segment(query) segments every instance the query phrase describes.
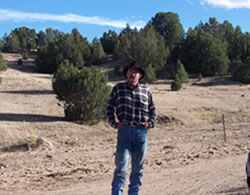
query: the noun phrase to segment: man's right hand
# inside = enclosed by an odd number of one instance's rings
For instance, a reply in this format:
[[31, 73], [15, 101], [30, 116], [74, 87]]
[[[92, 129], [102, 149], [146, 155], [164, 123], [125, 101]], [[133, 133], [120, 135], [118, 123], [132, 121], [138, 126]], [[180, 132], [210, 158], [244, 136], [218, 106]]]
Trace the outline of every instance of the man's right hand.
[[116, 129], [120, 130], [119, 129], [123, 127], [123, 123], [119, 122], [118, 124], [117, 122]]

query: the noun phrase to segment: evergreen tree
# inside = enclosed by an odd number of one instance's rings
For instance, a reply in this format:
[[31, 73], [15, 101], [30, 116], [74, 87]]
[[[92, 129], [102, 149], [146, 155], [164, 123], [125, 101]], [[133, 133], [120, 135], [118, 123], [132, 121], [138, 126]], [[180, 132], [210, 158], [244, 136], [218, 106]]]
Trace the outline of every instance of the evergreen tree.
[[250, 84], [250, 56], [249, 56], [244, 63], [239, 65], [235, 70], [232, 75], [232, 79], [236, 81], [239, 81], [246, 84]]
[[132, 61], [136, 61], [136, 63], [146, 70], [147, 70], [151, 73], [146, 74], [144, 80], [146, 82], [152, 83], [156, 80], [156, 76], [159, 71], [163, 69], [167, 61], [167, 57], [169, 53], [165, 47], [164, 38], [157, 33], [152, 25], [149, 25], [142, 29], [138, 32], [136, 29], [132, 32], [126, 33], [121, 33], [120, 37], [119, 52], [118, 54], [120, 59], [125, 63], [123, 64], [128, 64]]
[[118, 40], [118, 36], [116, 32], [114, 31], [109, 30], [108, 33], [104, 32], [104, 33], [100, 40], [102, 44], [104, 51], [108, 54], [113, 54], [114, 52], [115, 46]]
[[192, 31], [189, 31], [187, 37], [183, 43], [181, 51], [181, 55], [180, 57], [181, 61], [185, 64], [185, 68], [190, 72], [195, 73], [200, 73], [205, 76], [213, 76], [219, 74], [226, 73], [228, 69], [229, 65], [229, 60], [227, 56], [227, 51], [225, 46], [222, 41], [218, 39], [213, 37], [210, 33], [205, 32], [201, 29], [197, 28]]
[[154, 26], [157, 32], [165, 38], [166, 46], [169, 47], [170, 51], [170, 52], [178, 45], [179, 45], [184, 38], [184, 30], [180, 22], [178, 14], [171, 12], [158, 12], [151, 20], [152, 25]]
[[107, 77], [96, 68], [92, 67], [90, 68], [84, 67], [80, 70], [66, 60], [59, 67], [54, 75], [52, 85], [58, 99], [64, 103], [64, 107], [65, 115], [66, 119], [74, 121], [81, 121], [87, 123], [94, 124], [105, 118], [105, 107], [107, 99], [111, 90], [111, 87], [107, 85], [108, 80]]
[[198, 75], [198, 81], [201, 81], [203, 78], [202, 74], [200, 72]]
[[7, 46], [8, 46], [7, 50], [10, 52], [18, 52], [19, 48], [20, 48], [19, 43], [19, 41], [17, 35], [15, 33], [11, 33], [11, 35], [12, 36], [8, 37], [7, 42]]
[[238, 25], [235, 30], [231, 35], [229, 40], [228, 41], [228, 55], [231, 61], [234, 62], [238, 60], [242, 60], [243, 59], [245, 54], [247, 50], [247, 42], [246, 42], [244, 34], [242, 32], [240, 27]]
[[39, 68], [42, 72], [49, 73], [54, 73], [59, 65], [66, 59], [73, 63], [75, 67], [82, 68], [88, 61], [90, 57], [91, 51], [90, 46], [86, 39], [80, 35], [77, 29], [73, 29], [72, 34], [67, 34], [61, 33], [57, 31], [51, 31], [49, 28], [45, 39], [49, 41], [45, 45], [38, 49], [38, 55], [36, 59], [36, 63]]
[[3, 50], [4, 46], [3, 42], [4, 41], [0, 40], [0, 52]]
[[176, 73], [180, 79], [182, 83], [188, 83], [189, 81], [189, 76], [180, 60], [178, 58], [177, 62]]
[[181, 89], [182, 87], [182, 83], [180, 77], [179, 79], [179, 75], [175, 74], [175, 76], [174, 80], [171, 84], [171, 90], [173, 91], [177, 91]]
[[4, 71], [7, 70], [8, 66], [3, 57], [1, 51], [0, 54], [0, 71]]
[[95, 37], [92, 42], [92, 54], [91, 56], [93, 65], [94, 64], [100, 64], [105, 62], [106, 56], [102, 45], [96, 37]]

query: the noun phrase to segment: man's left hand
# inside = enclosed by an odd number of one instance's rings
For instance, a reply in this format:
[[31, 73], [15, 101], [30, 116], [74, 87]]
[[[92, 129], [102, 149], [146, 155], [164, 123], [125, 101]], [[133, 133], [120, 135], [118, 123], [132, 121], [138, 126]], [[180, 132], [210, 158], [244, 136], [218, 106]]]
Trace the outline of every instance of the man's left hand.
[[141, 124], [146, 128], [147, 130], [149, 126], [148, 122], [145, 122]]

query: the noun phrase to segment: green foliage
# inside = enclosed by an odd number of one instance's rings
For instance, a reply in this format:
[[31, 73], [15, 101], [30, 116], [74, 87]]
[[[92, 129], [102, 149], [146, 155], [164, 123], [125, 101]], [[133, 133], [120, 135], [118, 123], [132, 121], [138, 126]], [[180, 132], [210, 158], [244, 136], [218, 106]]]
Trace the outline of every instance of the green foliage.
[[2, 77], [0, 75], [0, 86], [2, 82]]
[[26, 60], [29, 58], [29, 54], [28, 53], [26, 49], [23, 55], [23, 59]]
[[102, 45], [97, 38], [94, 38], [92, 42], [92, 52], [91, 59], [93, 60], [91, 60], [93, 64], [100, 64], [104, 63], [106, 59], [106, 55], [103, 49], [103, 46]]
[[66, 119], [74, 121], [81, 121], [87, 123], [94, 124], [105, 118], [105, 107], [107, 99], [111, 90], [111, 87], [107, 85], [108, 80], [107, 77], [96, 68], [92, 67], [90, 68], [84, 67], [80, 70], [76, 68], [73, 64], [66, 60], [59, 67], [54, 75], [53, 81], [52, 83], [53, 89], [56, 94], [58, 99], [64, 103], [64, 107], [65, 115]]
[[250, 57], [248, 57], [245, 62], [245, 63], [242, 64], [237, 67], [235, 71], [234, 71], [232, 75], [232, 79], [236, 81], [239, 81], [246, 84], [250, 84]]
[[163, 36], [166, 42], [166, 46], [169, 47], [170, 51], [172, 52], [172, 51], [184, 38], [184, 30], [180, 22], [178, 14], [171, 12], [158, 12], [151, 20], [152, 25], [153, 25], [158, 33]]
[[0, 71], [4, 71], [7, 70], [8, 66], [3, 57], [1, 53], [0, 54]]
[[188, 83], [189, 81], [189, 76], [180, 60], [178, 58], [177, 62], [176, 73], [180, 79], [182, 83]]
[[200, 72], [198, 75], [198, 81], [201, 81], [203, 78], [202, 74]]
[[16, 34], [15, 33], [11, 33], [11, 35], [7, 40], [8, 53], [9, 52], [14, 52], [14, 53], [19, 51], [19, 47], [20, 47], [18, 38]]
[[181, 89], [182, 88], [182, 84], [181, 80], [177, 74], [175, 74], [175, 78], [173, 82], [171, 84], [171, 90], [173, 91], [177, 91]]
[[23, 60], [21, 59], [20, 59], [17, 61], [18, 65], [22, 65], [23, 64]]
[[213, 76], [219, 74], [226, 73], [228, 69], [229, 65], [229, 60], [227, 56], [227, 51], [225, 46], [222, 41], [218, 39], [213, 37], [210, 33], [204, 32], [203, 30], [196, 28], [195, 30], [189, 31], [187, 37], [183, 43], [180, 57], [181, 61], [185, 64], [185, 68], [190, 72], [195, 73], [200, 73], [205, 76]]
[[136, 63], [146, 70], [150, 70], [150, 73], [145, 75], [144, 81], [151, 83], [155, 81], [157, 72], [163, 69], [167, 61], [167, 57], [169, 53], [165, 46], [164, 38], [157, 33], [152, 25], [149, 25], [142, 29], [138, 32], [136, 29], [132, 32], [127, 29], [126, 33], [124, 32], [120, 34], [120, 38], [119, 47], [117, 50], [117, 54], [124, 64], [128, 64], [132, 61], [136, 61]]
[[238, 26], [237, 26], [234, 32], [230, 34], [230, 36], [228, 40], [227, 39], [228, 45], [228, 55], [232, 62], [237, 59], [242, 59], [247, 51], [247, 43], [245, 39], [246, 38], [244, 34], [242, 32], [240, 27]]
[[29, 149], [31, 149], [35, 148], [39, 145], [39, 141], [40, 141], [39, 137], [35, 136], [30, 136], [26, 138], [25, 142], [26, 142]]
[[[71, 34], [66, 34], [58, 32], [59, 31], [48, 30], [46, 36], [44, 37], [45, 41], [48, 40], [45, 45], [38, 50], [38, 55], [36, 59], [36, 64], [41, 72], [50, 73], [54, 73], [57, 69], [58, 65], [62, 63], [64, 60], [68, 60], [71, 63], [76, 67], [81, 68], [85, 65], [90, 56], [91, 52], [90, 46], [86, 39], [87, 38], [82, 37], [79, 32], [74, 28]], [[40, 36], [43, 36], [45, 34], [40, 33]], [[44, 44], [43, 42], [40, 44]]]
[[3, 40], [3, 50], [6, 52], [19, 52], [20, 48], [22, 50], [32, 50], [36, 49], [36, 33], [34, 29], [30, 29], [26, 27], [20, 27], [22, 28], [17, 28], [11, 32], [9, 36], [5, 33]]
[[22, 28], [17, 28], [13, 31], [11, 32], [13, 33], [18, 37], [20, 49], [23, 50], [30, 49], [28, 50], [35, 49], [36, 47], [36, 33], [34, 29], [30, 29], [26, 27], [20, 27]]
[[146, 81], [151, 82], [151, 83], [157, 80], [154, 68], [153, 68], [152, 64], [149, 64], [145, 69], [145, 78], [147, 78]]
[[3, 41], [1, 39], [0, 41], [0, 51], [2, 51], [4, 47]]
[[117, 43], [119, 38], [118, 37], [117, 33], [114, 31], [109, 30], [107, 34], [105, 31], [102, 37], [101, 36], [101, 41], [104, 51], [108, 54], [112, 54], [114, 53], [114, 49], [116, 44]]

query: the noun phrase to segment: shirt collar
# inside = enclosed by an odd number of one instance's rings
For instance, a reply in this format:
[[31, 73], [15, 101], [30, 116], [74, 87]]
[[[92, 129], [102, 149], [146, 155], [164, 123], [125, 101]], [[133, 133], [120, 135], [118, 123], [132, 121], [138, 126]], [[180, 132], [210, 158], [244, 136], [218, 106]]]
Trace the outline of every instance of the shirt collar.
[[127, 83], [128, 87], [132, 89], [133, 90], [138, 90], [136, 89], [140, 88], [141, 84], [139, 82], [135, 88], [133, 88], [129, 83], [128, 81]]

